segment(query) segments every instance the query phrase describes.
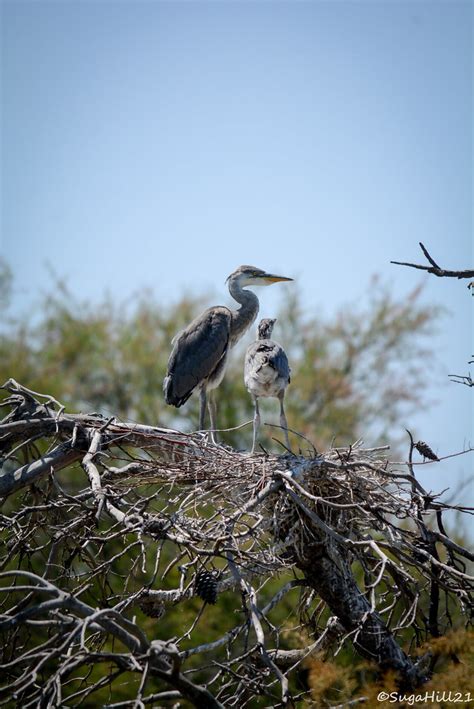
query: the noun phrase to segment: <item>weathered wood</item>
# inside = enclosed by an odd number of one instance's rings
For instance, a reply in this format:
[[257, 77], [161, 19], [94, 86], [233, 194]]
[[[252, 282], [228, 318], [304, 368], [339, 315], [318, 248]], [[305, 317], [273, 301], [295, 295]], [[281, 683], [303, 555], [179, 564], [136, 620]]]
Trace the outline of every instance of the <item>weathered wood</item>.
[[310, 543], [304, 549], [304, 555], [298, 554], [295, 558], [295, 563], [305, 574], [306, 580], [326, 603], [331, 611], [339, 620], [346, 632], [354, 632], [354, 646], [362, 656], [377, 663], [382, 669], [393, 669], [400, 675], [407, 686], [418, 686], [425, 678], [398, 644], [378, 613], [372, 610], [370, 604], [358, 587], [351, 570], [348, 550], [332, 541], [328, 543]]

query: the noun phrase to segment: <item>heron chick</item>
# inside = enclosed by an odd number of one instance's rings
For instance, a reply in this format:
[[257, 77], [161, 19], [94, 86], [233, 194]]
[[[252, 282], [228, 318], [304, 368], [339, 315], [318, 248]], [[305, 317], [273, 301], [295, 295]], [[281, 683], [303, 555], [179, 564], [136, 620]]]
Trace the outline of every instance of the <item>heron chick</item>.
[[257, 317], [259, 306], [258, 297], [252, 292], [244, 288], [252, 286], [264, 286], [283, 281], [290, 281], [294, 279], [269, 273], [252, 266], [243, 265], [236, 269], [227, 279], [228, 288], [231, 295], [241, 306], [235, 311], [223, 306], [217, 306], [209, 308], [196, 318], [182, 331], [173, 338], [173, 348], [169, 358], [167, 372], [163, 384], [165, 399], [168, 404], [181, 407], [196, 389], [200, 391], [200, 406], [199, 429], [204, 430], [207, 393], [209, 389], [208, 405], [210, 417], [211, 439], [215, 443], [216, 419], [216, 410], [213, 391], [221, 382], [224, 376], [229, 351], [245, 333]]
[[290, 369], [287, 356], [283, 348], [277, 343], [270, 339], [276, 319], [261, 319], [257, 331], [257, 339], [247, 349], [244, 368], [244, 379], [246, 387], [253, 399], [255, 410], [254, 415], [252, 453], [255, 451], [257, 436], [260, 424], [259, 397], [277, 397], [280, 402], [280, 424], [284, 431], [286, 446], [290, 448], [288, 433], [288, 426], [284, 408], [284, 398], [286, 389], [290, 382]]

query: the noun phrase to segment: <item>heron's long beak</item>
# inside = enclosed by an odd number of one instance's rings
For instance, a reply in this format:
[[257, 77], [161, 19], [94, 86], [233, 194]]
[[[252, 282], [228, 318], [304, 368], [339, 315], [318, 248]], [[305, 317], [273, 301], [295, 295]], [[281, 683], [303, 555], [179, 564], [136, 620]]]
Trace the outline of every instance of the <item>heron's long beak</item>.
[[294, 279], [287, 277], [277, 275], [273, 274], [266, 273], [261, 276], [261, 278], [269, 283], [273, 283], [287, 281], [293, 281]]

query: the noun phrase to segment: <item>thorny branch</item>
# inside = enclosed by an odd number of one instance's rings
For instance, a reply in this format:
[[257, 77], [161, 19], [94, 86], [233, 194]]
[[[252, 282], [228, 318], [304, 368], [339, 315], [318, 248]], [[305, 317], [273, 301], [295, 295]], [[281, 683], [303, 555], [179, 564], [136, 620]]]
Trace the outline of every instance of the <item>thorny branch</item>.
[[[433, 668], [428, 657], [417, 662], [406, 650], [407, 638], [415, 645], [446, 631], [455, 607], [470, 621], [474, 581], [468, 572], [472, 554], [447, 536], [442, 513], [450, 507], [469, 515], [473, 510], [443, 503], [435, 493], [425, 490], [415, 476], [414, 449], [435, 457], [428, 445], [411, 438], [408, 464], [389, 464], [384, 448], [333, 448], [322, 455], [253, 455], [210, 443], [207, 436], [102, 418], [99, 414], [67, 414], [60, 403], [9, 380], [3, 387], [10, 395], [2, 404], [10, 410], [0, 424], [2, 551], [0, 557], [0, 626], [2, 637], [0, 704], [19, 703], [25, 707], [75, 705], [114, 696], [114, 688], [126, 678], [130, 700], [108, 704], [119, 707], [171, 702], [182, 696], [196, 707], [246, 707], [259, 695], [274, 707], [296, 705], [294, 679], [307, 657], [322, 650], [334, 652], [343, 645], [352, 645], [359, 654], [397, 672], [401, 687], [421, 684]], [[215, 593], [227, 609], [228, 627], [217, 632], [210, 627], [203, 643], [203, 618], [211, 619]], [[308, 640], [297, 648], [287, 642], [289, 636], [278, 612], [285, 606], [292, 609], [292, 622]], [[165, 629], [170, 616], [181, 635], [171, 638]]]

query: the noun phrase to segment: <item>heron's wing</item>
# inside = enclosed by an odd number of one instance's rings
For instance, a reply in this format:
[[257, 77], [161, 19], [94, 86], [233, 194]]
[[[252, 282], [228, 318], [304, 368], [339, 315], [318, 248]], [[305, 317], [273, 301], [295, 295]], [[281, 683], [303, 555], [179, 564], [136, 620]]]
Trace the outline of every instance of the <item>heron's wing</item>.
[[257, 340], [248, 347], [245, 360], [245, 370], [253, 369], [256, 371], [265, 365], [269, 366], [277, 372], [279, 376], [285, 379], [289, 382], [291, 372], [286, 354], [282, 347], [277, 343], [271, 340]]
[[176, 406], [181, 406], [191, 395], [194, 389], [207, 379], [215, 370], [227, 352], [229, 344], [231, 317], [230, 309], [219, 306], [207, 310], [195, 320], [173, 340], [174, 345], [168, 363], [168, 370], [163, 385], [166, 402]]
[[268, 364], [278, 372], [279, 376], [290, 381], [290, 369], [287, 356], [283, 348], [278, 344], [270, 340], [267, 344], [271, 345], [271, 349], [268, 354]]

